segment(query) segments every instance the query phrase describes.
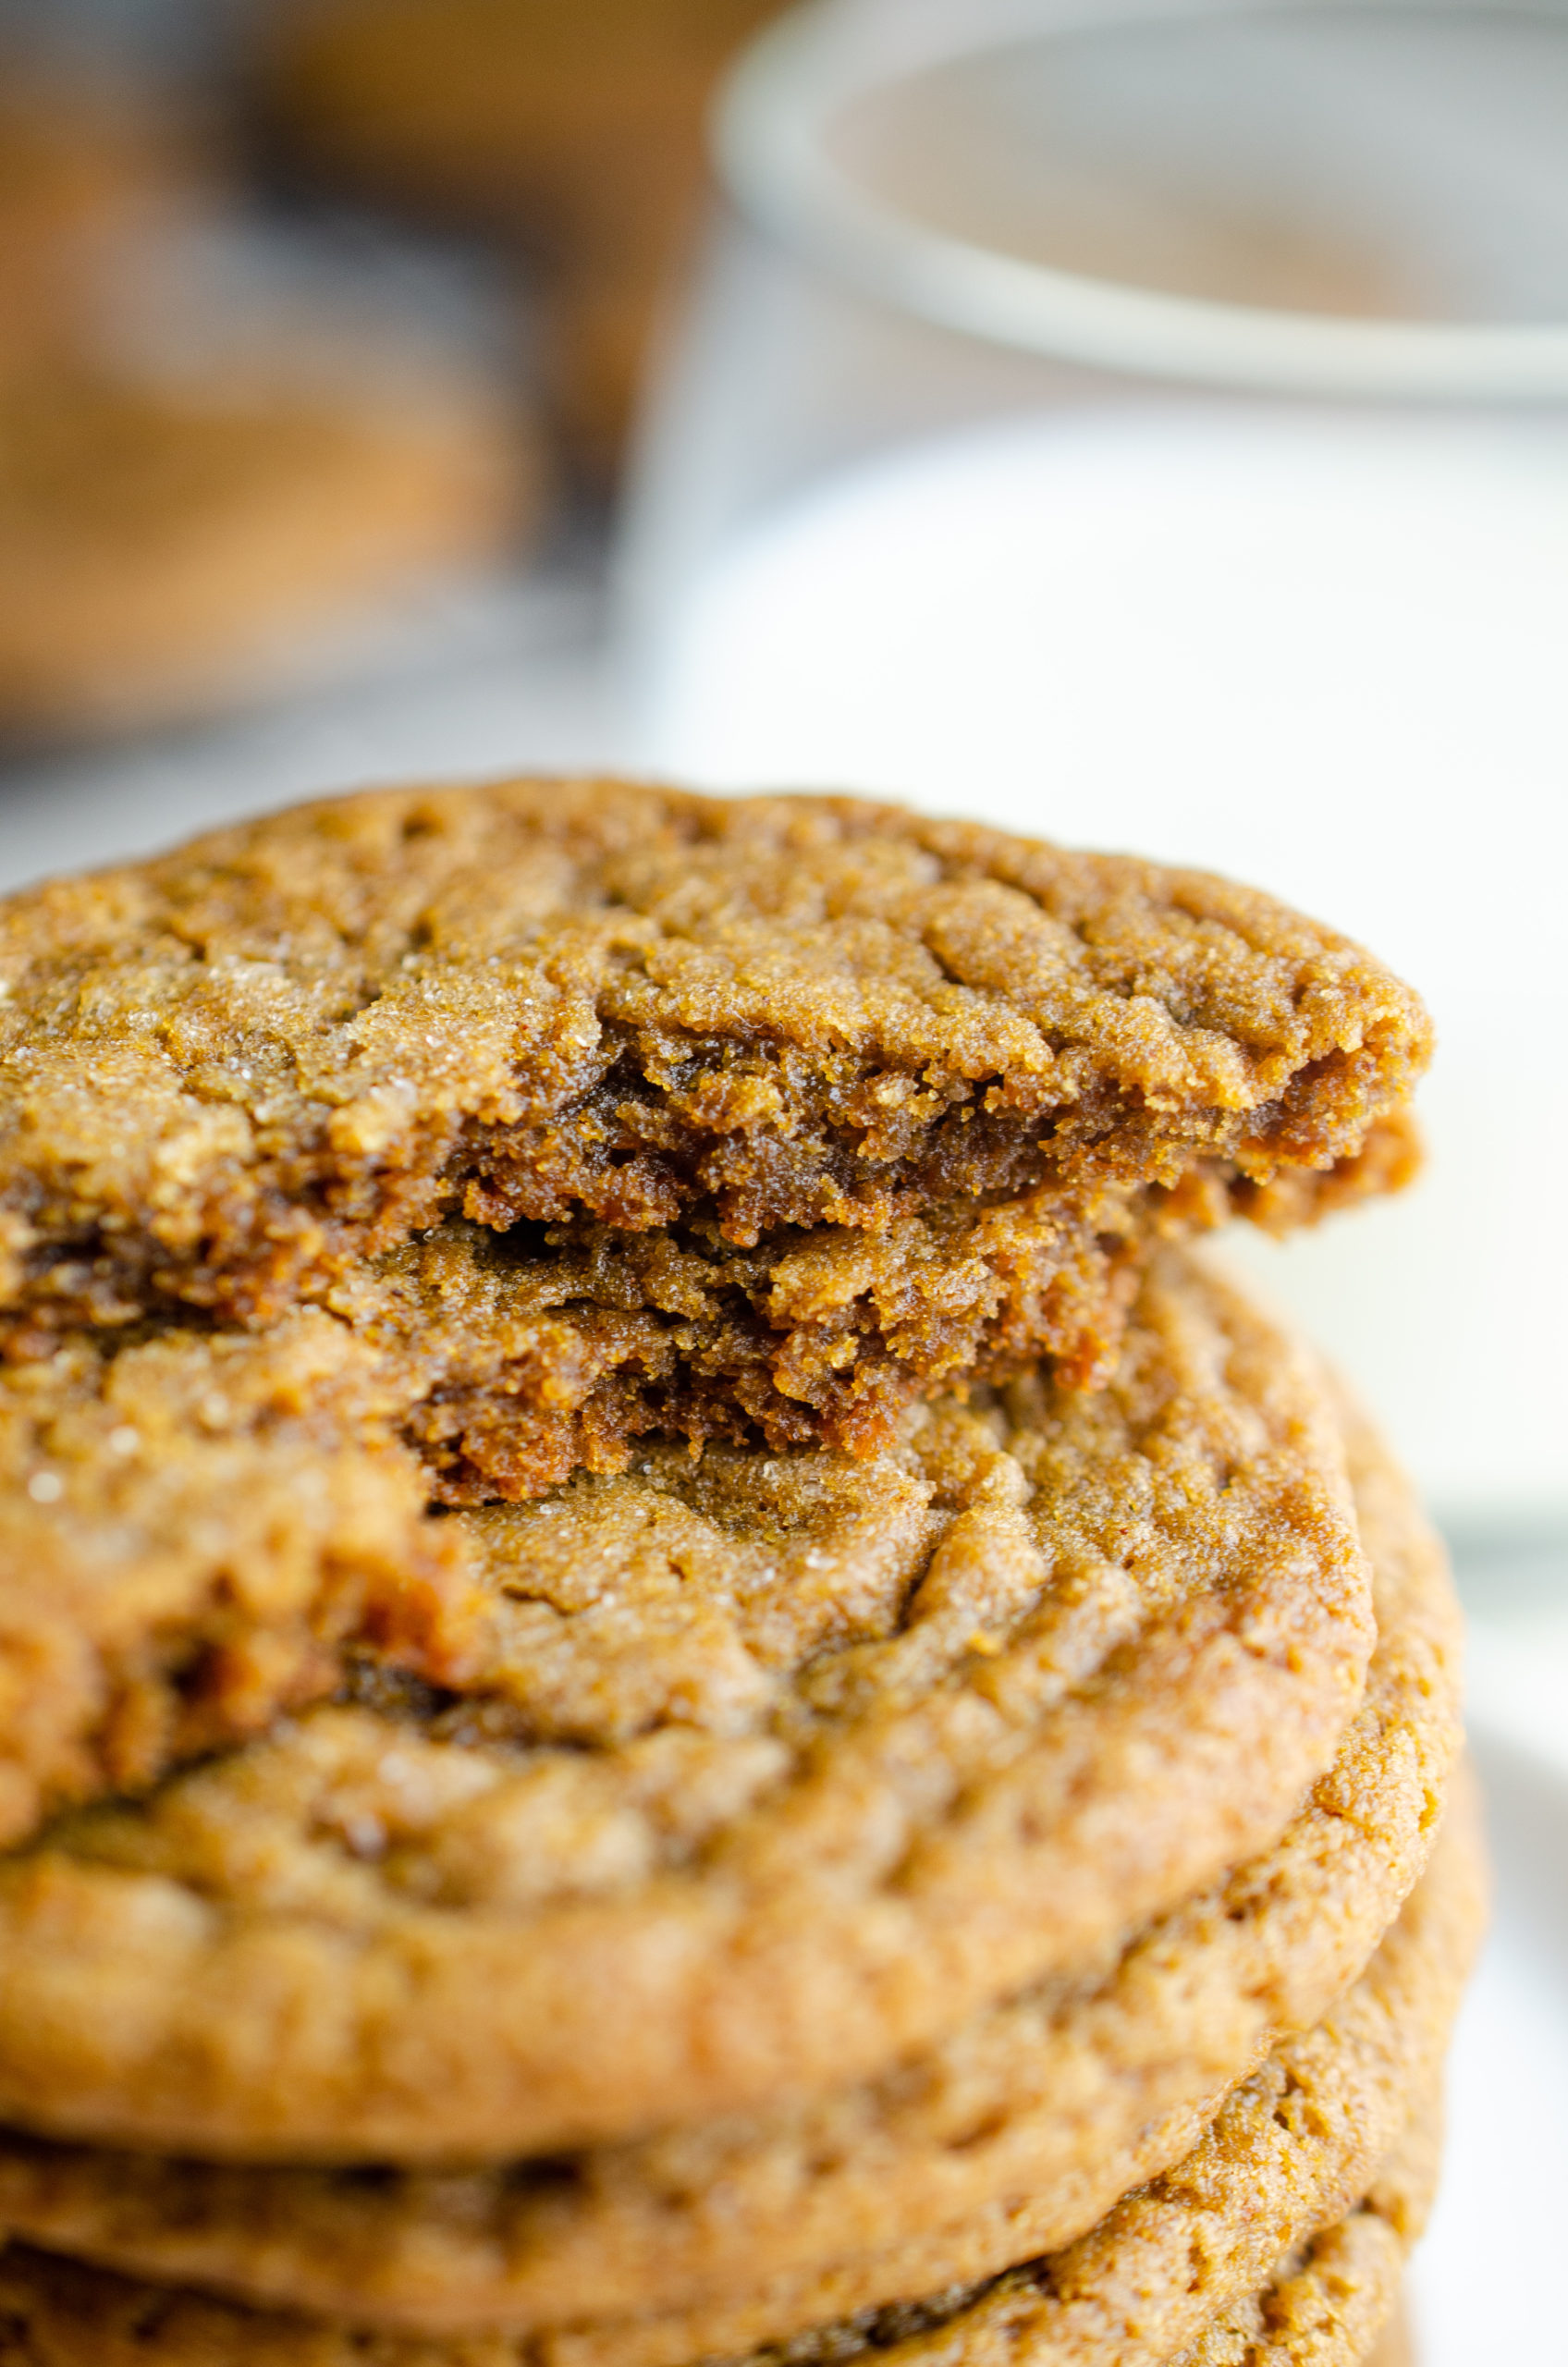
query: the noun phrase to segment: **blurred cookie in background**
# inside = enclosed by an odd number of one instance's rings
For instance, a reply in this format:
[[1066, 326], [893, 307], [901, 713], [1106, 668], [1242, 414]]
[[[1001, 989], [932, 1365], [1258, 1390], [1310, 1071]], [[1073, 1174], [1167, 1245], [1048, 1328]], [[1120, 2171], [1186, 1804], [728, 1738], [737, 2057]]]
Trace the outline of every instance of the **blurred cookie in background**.
[[17, 378], [0, 390], [0, 736], [27, 740], [152, 726], [318, 676], [374, 639], [378, 622], [418, 585], [504, 560], [537, 514], [540, 472], [513, 420], [484, 388], [456, 377], [442, 393], [426, 384], [417, 400], [289, 380], [287, 372], [135, 377], [82, 363]]
[[666, 290], [700, 215], [706, 177], [704, 126], [713, 89], [729, 57], [782, 4], [778, 0], [288, 0], [263, 15], [252, 86], [269, 137], [290, 167], [326, 184], [421, 215], [498, 235], [533, 261], [554, 347], [544, 364], [572, 459], [591, 479], [611, 472], [631, 417], [646, 348]]
[[645, 268], [637, 261], [612, 265], [584, 260], [556, 269], [539, 296], [537, 366], [541, 396], [569, 466], [587, 489], [602, 494], [614, 485], [635, 418], [638, 399], [674, 276], [674, 256], [668, 266]]
[[273, 226], [240, 210], [209, 127], [171, 92], [0, 55], [0, 742], [67, 739], [155, 725], [295, 685], [374, 656], [378, 637], [412, 595], [513, 564], [538, 541], [545, 472], [518, 370], [459, 264], [435, 255], [398, 268], [386, 241], [343, 252], [325, 233]]
[[0, 48], [0, 374], [33, 368], [42, 355], [71, 350], [90, 329], [98, 298], [127, 242], [146, 235], [170, 204], [214, 186], [215, 163], [206, 132], [116, 80], [82, 77]]

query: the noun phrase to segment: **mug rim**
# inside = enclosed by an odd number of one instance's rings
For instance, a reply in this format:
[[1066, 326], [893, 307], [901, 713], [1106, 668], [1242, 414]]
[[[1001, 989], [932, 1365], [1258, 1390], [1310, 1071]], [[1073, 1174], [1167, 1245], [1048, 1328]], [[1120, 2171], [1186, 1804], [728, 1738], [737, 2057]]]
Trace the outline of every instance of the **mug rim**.
[[1551, 5], [1476, 6], [1473, 0], [1141, 0], [1113, 8], [1086, 0], [969, 0], [962, 28], [907, 0], [896, 60], [882, 48], [891, 18], [861, 20], [815, 0], [766, 29], [733, 67], [716, 103], [711, 139], [720, 181], [743, 215], [766, 233], [871, 298], [949, 331], [1019, 352], [1136, 378], [1288, 396], [1435, 402], [1548, 403], [1568, 398], [1568, 323], [1525, 322], [1505, 325], [1369, 320], [1180, 295], [1037, 263], [931, 227], [870, 190], [836, 163], [822, 129], [846, 104], [919, 68], [1006, 46], [1023, 35], [1049, 39], [1092, 29], [1274, 16], [1510, 17], [1568, 28], [1568, 11]]

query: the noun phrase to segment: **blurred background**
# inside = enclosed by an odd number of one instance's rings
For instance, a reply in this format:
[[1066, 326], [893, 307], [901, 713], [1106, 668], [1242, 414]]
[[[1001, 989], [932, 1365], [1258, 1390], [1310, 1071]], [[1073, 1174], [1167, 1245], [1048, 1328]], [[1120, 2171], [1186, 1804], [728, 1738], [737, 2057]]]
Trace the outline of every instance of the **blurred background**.
[[723, 786], [855, 786], [1086, 844], [1132, 847], [1250, 877], [1367, 939], [1429, 995], [1442, 1045], [1424, 1104], [1434, 1159], [1414, 1192], [1339, 1229], [1234, 1252], [1332, 1348], [1388, 1424], [1449, 1531], [1476, 1623], [1472, 1701], [1496, 1805], [1505, 1907], [1459, 2064], [1457, 2163], [1420, 2291], [1430, 2367], [1550, 2348], [1546, 2269], [1568, 2184], [1568, 1256], [1559, 1207], [1568, 1141], [1568, 12], [1413, 0], [1197, 6], [1172, 0], [0, 0], [0, 885], [146, 848], [240, 812], [379, 779], [623, 765]]

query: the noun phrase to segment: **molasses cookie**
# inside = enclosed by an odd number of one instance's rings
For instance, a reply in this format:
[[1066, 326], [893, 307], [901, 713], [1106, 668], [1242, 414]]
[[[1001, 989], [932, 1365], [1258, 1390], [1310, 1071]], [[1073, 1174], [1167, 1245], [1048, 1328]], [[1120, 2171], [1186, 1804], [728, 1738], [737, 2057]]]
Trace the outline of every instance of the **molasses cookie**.
[[[761, 2361], [836, 2361], [875, 2352], [900, 2367], [974, 2367], [1006, 2357], [1037, 2367], [1093, 2367], [1112, 2354], [1121, 2367], [1319, 2358], [1307, 2335], [1336, 2336], [1346, 2367], [1369, 2348], [1397, 2293], [1397, 2263], [1418, 2213], [1432, 2153], [1426, 2112], [1483, 1911], [1478, 1839], [1462, 1806], [1432, 1867], [1367, 1972], [1319, 2028], [1286, 2046], [1228, 2099], [1209, 2129], [1176, 2168], [1127, 2196], [1079, 2243], [986, 2280], [851, 2315], [744, 2355]], [[0, 2261], [0, 2323], [19, 2361], [45, 2355], [53, 2367], [120, 2367], [123, 2361], [225, 2361], [225, 2367], [669, 2367], [700, 2357], [742, 2355], [718, 2329], [748, 2324], [745, 2309], [708, 2321], [698, 2349], [677, 2349], [682, 2329], [648, 2321], [533, 2340], [489, 2335], [443, 2344], [276, 2315], [144, 2284], [17, 2249]], [[956, 2255], [936, 2245], [924, 2256], [931, 2266]]]
[[263, 1335], [78, 1335], [43, 1360], [0, 1367], [0, 1844], [20, 1839], [47, 1813], [84, 1798], [146, 1786], [170, 1765], [263, 1731], [276, 1713], [337, 1689], [349, 1654], [372, 1649], [437, 1681], [464, 1674], [479, 1605], [456, 1531], [428, 1514], [428, 1480], [389, 1430], [376, 1358], [331, 1318], [307, 1309]]
[[483, 2172], [254, 2168], [98, 2152], [0, 2132], [0, 2223], [23, 2240], [134, 2275], [412, 2333], [537, 2332], [583, 2319], [686, 2306], [904, 2244], [1027, 2193], [1040, 2246], [1053, 2250], [1083, 2234], [1121, 2194], [1188, 2152], [1231, 2084], [1253, 2072], [1278, 2040], [1317, 2023], [1361, 1971], [1426, 1861], [1457, 1739], [1457, 1611], [1439, 1543], [1380, 1443], [1354, 1412], [1346, 1417], [1361, 1537], [1374, 1563], [1378, 1637], [1364, 1703], [1336, 1760], [1279, 1845], [1139, 1935], [1103, 1981], [1046, 1982], [979, 2016], [937, 2047], [870, 2085], [764, 2116], [702, 2124], [624, 2148]]
[[[1439, 2094], [1443, 2056], [1484, 1918], [1486, 1891], [1478, 1819], [1469, 1787], [1463, 1787], [1432, 1865], [1366, 1974], [1315, 2030], [1286, 2044], [1224, 2101], [1212, 2124], [1173, 2168], [1130, 2191], [1078, 2242], [1037, 2258], [1035, 2205], [1026, 2200], [904, 2249], [870, 2269], [863, 2263], [762, 2291], [730, 2306], [561, 2330], [547, 2344], [551, 2367], [679, 2367], [694, 2359], [766, 2356], [798, 2344], [808, 2359], [835, 2359], [846, 2330], [910, 2367], [936, 2357], [957, 2367], [1021, 2356], [1034, 2367], [1096, 2367], [1109, 2354], [1122, 2367], [1159, 2367], [1219, 2315], [1267, 2285], [1278, 2262], [1355, 2204], [1410, 2121]], [[1010, 2258], [1026, 2261], [975, 2288], [973, 2281]], [[919, 2290], [924, 2276], [930, 2300], [891, 2300]]]
[[246, 2158], [473, 2161], [605, 2141], [871, 2078], [1037, 1979], [1108, 1969], [1130, 1934], [1277, 1840], [1355, 1717], [1374, 1637], [1369, 1586], [1333, 1407], [1316, 1367], [1226, 1283], [1173, 1252], [1145, 1280], [1114, 1378], [1099, 1393], [1069, 1392], [1039, 1375], [910, 1410], [899, 1446], [875, 1461], [663, 1445], [619, 1478], [582, 1477], [536, 1502], [450, 1516], [490, 1600], [489, 1629], [458, 1691], [407, 1690], [369, 1669], [362, 1692], [167, 1783], [141, 1802], [80, 1813], [0, 1865], [0, 2112], [41, 2132]]
[[1426, 2228], [1440, 2166], [1443, 2129], [1439, 2098], [1435, 2095], [1419, 2108], [1363, 2201], [1341, 2221], [1292, 2253], [1266, 2289], [1239, 2308], [1223, 2313], [1171, 2367], [1413, 2367], [1407, 2334], [1399, 2321], [1400, 2287], [1410, 2250]]
[[995, 1377], [1050, 1353], [1067, 1378], [1092, 1382], [1112, 1366], [1134, 1280], [1133, 1237], [1197, 1232], [1238, 1211], [1279, 1226], [1402, 1180], [1414, 1164], [1404, 1102], [1430, 1047], [1417, 1000], [1364, 952], [1250, 890], [1121, 857], [1087, 856], [846, 799], [714, 800], [615, 782], [521, 782], [476, 790], [393, 791], [303, 808], [217, 834], [149, 864], [32, 890], [0, 906], [0, 1306], [29, 1353], [56, 1327], [196, 1308], [251, 1322], [346, 1285], [365, 1261], [453, 1217], [510, 1237], [489, 1265], [468, 1245], [416, 1256], [386, 1281], [423, 1327], [431, 1294], [485, 1294], [550, 1319], [514, 1356], [515, 1471], [483, 1407], [457, 1404], [425, 1441], [460, 1490], [477, 1463], [484, 1492], [524, 1493], [577, 1457], [612, 1469], [644, 1428], [874, 1450], [907, 1400], [970, 1367]]

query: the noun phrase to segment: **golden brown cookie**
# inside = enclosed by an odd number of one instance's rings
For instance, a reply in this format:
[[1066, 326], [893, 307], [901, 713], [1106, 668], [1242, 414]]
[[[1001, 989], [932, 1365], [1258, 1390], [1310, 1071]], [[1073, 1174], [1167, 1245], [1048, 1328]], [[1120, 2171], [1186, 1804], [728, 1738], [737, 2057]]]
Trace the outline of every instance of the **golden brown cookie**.
[[600, 2140], [871, 2076], [1033, 1979], [1100, 1966], [1123, 1935], [1276, 1839], [1355, 1715], [1373, 1638], [1369, 1588], [1332, 1407], [1315, 1367], [1226, 1283], [1174, 1256], [1145, 1283], [1114, 1380], [1093, 1396], [1031, 1380], [912, 1411], [900, 1449], [876, 1462], [662, 1447], [619, 1479], [581, 1478], [537, 1503], [456, 1515], [496, 1607], [490, 1646], [459, 1697], [332, 1707], [172, 1783], [140, 1805], [86, 1813], [0, 1866], [0, 2111], [54, 2134], [271, 2158], [492, 2158]]
[[[1317, 2254], [1354, 2250], [1354, 2239], [1335, 2225], [1364, 2196], [1353, 2219], [1378, 2215], [1379, 2163], [1397, 2144], [1411, 2107], [1432, 2091], [1483, 1908], [1478, 1836], [1463, 1812], [1453, 1819], [1432, 1867], [1363, 1979], [1319, 2028], [1285, 2047], [1227, 2100], [1212, 2127], [1178, 2167], [1127, 2197], [1081, 2242], [974, 2287], [952, 2289], [805, 2331], [781, 2355], [808, 2363], [876, 2352], [901, 2367], [964, 2367], [1007, 2356], [1037, 2367], [1092, 2367], [1112, 2351], [1122, 2367], [1157, 2367], [1254, 2317], [1273, 2337], [1310, 2321], [1309, 2288], [1324, 2281]], [[286, 2360], [308, 2367], [653, 2367], [725, 2352], [674, 2349], [679, 2328], [649, 2320], [529, 2340], [490, 2335], [446, 2343], [380, 2335], [261, 2312], [16, 2251], [0, 2263], [0, 2323], [60, 2367], [75, 2367], [92, 2328], [93, 2367], [117, 2367], [124, 2358], [259, 2367]], [[704, 2323], [712, 2334], [758, 2322], [744, 2307]], [[749, 2353], [760, 2362], [781, 2356], [772, 2348]]]
[[[1463, 1784], [1431, 1868], [1362, 1979], [1314, 2030], [1288, 2042], [1225, 2100], [1212, 2124], [1176, 2165], [1126, 2195], [1085, 2236], [1042, 2259], [1050, 2216], [1025, 2199], [864, 2262], [773, 2285], [732, 2302], [558, 2329], [541, 2342], [552, 2367], [680, 2367], [695, 2359], [749, 2356], [800, 2343], [807, 2356], [838, 2357], [842, 2327], [858, 2322], [869, 2347], [920, 2360], [986, 2362], [997, 2354], [1026, 2357], [1034, 2367], [1094, 2367], [1110, 2350], [1124, 2367], [1156, 2367], [1267, 2278], [1281, 2253], [1334, 2220], [1354, 2202], [1398, 2138], [1413, 2102], [1432, 2093], [1484, 1916], [1486, 1885], [1474, 1795]], [[939, 2298], [915, 2313], [926, 2322], [911, 2341], [902, 2323], [922, 2279]], [[876, 2322], [881, 2309], [893, 2311], [893, 2326]]]
[[229, 2292], [249, 2301], [447, 2336], [503, 2324], [526, 2332], [582, 2316], [679, 2306], [901, 2244], [1027, 2192], [1039, 2243], [1051, 2250], [1079, 2236], [1127, 2189], [1187, 2152], [1230, 2083], [1252, 2071], [1280, 2035], [1316, 2023], [1360, 1970], [1425, 1861], [1457, 1736], [1457, 1613], [1439, 1542], [1366, 1422], [1350, 1416], [1350, 1448], [1362, 1537], [1375, 1564], [1378, 1637], [1364, 1705], [1331, 1771], [1278, 1846], [1139, 1937], [1104, 1981], [1047, 1983], [982, 2016], [936, 2050], [873, 2085], [763, 2118], [709, 2124], [622, 2149], [486, 2174], [261, 2170], [104, 2153], [0, 2135], [0, 2223], [22, 2239], [157, 2281]]
[[1222, 2314], [1170, 2367], [1409, 2367], [1409, 2347], [1401, 2341], [1397, 2314], [1401, 2285], [1409, 2252], [1426, 2226], [1440, 2170], [1443, 2131], [1440, 2095], [1421, 2103], [1360, 2206], [1282, 2263], [1270, 2285], [1247, 2303]]
[[[36, 889], [0, 905], [0, 1298], [30, 1349], [58, 1324], [195, 1306], [251, 1321], [352, 1277], [364, 1259], [452, 1215], [510, 1235], [505, 1258], [584, 1278], [510, 1394], [540, 1432], [521, 1461], [620, 1460], [641, 1424], [875, 1446], [906, 1399], [967, 1365], [1001, 1372], [1048, 1350], [1080, 1380], [1112, 1363], [1129, 1294], [1129, 1231], [1188, 1233], [1241, 1211], [1282, 1225], [1410, 1171], [1403, 1102], [1430, 1047], [1420, 1003], [1366, 954], [1248, 890], [1123, 858], [1086, 856], [843, 799], [720, 801], [622, 783], [516, 781], [481, 790], [395, 791], [302, 808], [215, 835], [147, 865]], [[460, 1408], [441, 1453], [471, 1461]]]
[[336, 1690], [349, 1653], [372, 1649], [436, 1682], [465, 1674], [479, 1605], [458, 1532], [428, 1513], [428, 1483], [417, 1461], [390, 1436], [375, 1359], [328, 1317], [304, 1310], [260, 1338], [177, 1332], [136, 1338], [115, 1354], [80, 1336], [43, 1361], [0, 1367], [0, 1842], [15, 1842], [63, 1804], [148, 1784], [169, 1765], [263, 1731], [276, 1712]]
[[140, 381], [83, 366], [49, 370], [0, 387], [0, 733], [20, 736], [141, 725], [241, 694], [299, 665], [314, 636], [352, 626], [423, 580], [498, 559], [526, 526], [537, 497], [536, 471], [514, 427], [476, 388], [404, 401], [255, 377]]

